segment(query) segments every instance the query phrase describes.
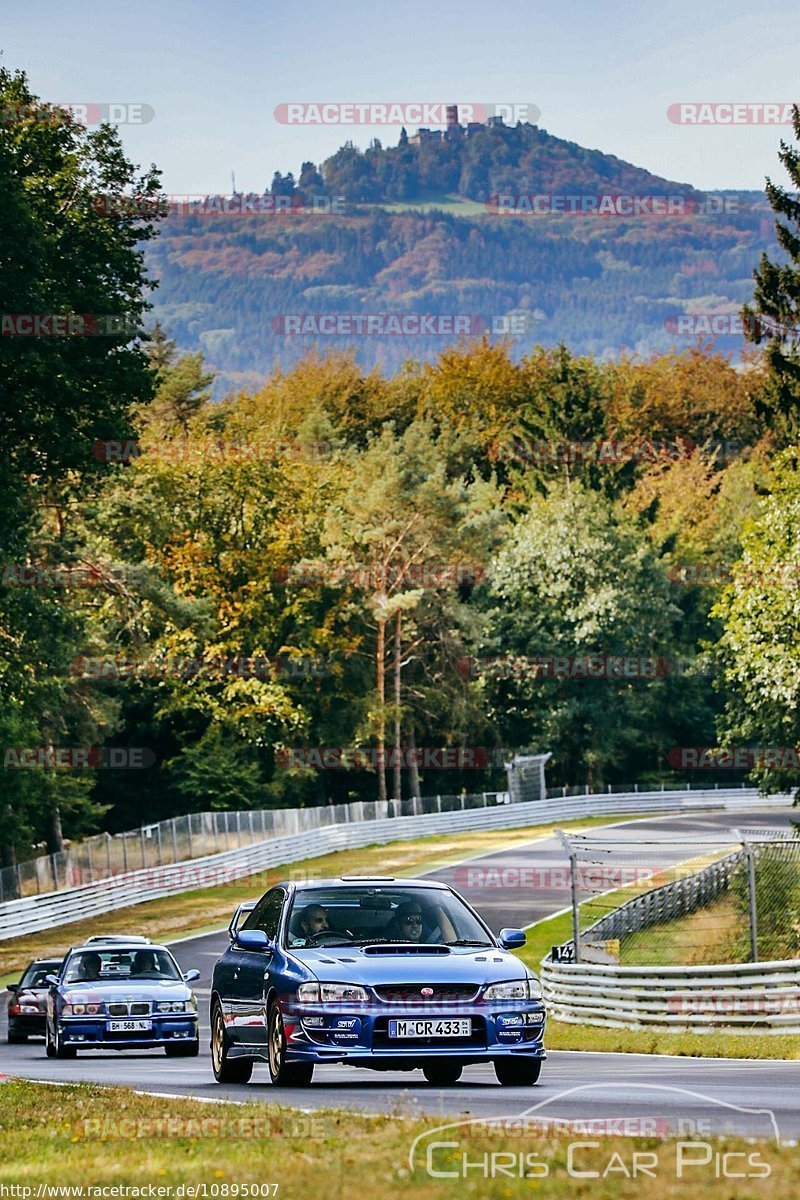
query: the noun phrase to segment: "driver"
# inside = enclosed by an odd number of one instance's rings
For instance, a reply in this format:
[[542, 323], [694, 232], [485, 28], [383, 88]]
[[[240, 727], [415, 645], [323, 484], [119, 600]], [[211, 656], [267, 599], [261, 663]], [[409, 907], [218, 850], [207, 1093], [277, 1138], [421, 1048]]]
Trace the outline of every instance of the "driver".
[[410, 942], [418, 942], [422, 940], [423, 928], [423, 914], [421, 905], [415, 899], [404, 903], [399, 906], [387, 927], [387, 932], [390, 938]]
[[299, 921], [300, 928], [306, 937], [313, 937], [319, 934], [330, 931], [330, 927], [327, 910], [321, 904], [310, 904], [302, 911]]
[[159, 973], [155, 953], [149, 949], [145, 951], [137, 951], [132, 960], [130, 971], [131, 976], [156, 975]]

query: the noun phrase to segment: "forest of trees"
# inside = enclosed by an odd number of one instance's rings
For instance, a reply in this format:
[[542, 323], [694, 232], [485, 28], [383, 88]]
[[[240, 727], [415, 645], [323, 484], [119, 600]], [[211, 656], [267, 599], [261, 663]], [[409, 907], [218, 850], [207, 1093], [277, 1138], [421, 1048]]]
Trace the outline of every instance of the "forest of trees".
[[[412, 746], [551, 751], [550, 783], [671, 782], [698, 777], [675, 764], [675, 748], [727, 745], [795, 746], [800, 739], [796, 598], [800, 564], [800, 491], [795, 427], [800, 371], [791, 337], [756, 348], [737, 366], [707, 346], [607, 363], [561, 345], [515, 356], [486, 337], [443, 348], [432, 362], [409, 360], [393, 373], [364, 368], [348, 353], [312, 353], [215, 402], [213, 376], [200, 353], [180, 354], [172, 333], [147, 318], [143, 241], [156, 234], [154, 223], [126, 216], [91, 222], [81, 201], [99, 190], [157, 192], [157, 172], [138, 179], [112, 131], [40, 123], [0, 130], [3, 238], [26, 230], [35, 255], [0, 275], [4, 310], [121, 313], [142, 325], [142, 337], [0, 339], [7, 419], [2, 440], [0, 744], [3, 748], [3, 862], [102, 826], [114, 830], [192, 810], [310, 804], [382, 795], [480, 790], [502, 782], [502, 769], [325, 769], [318, 756], [325, 747], [368, 753]], [[796, 326], [800, 274], [764, 259], [758, 269], [755, 308]], [[80, 769], [56, 756], [65, 746], [147, 751], [137, 769]], [[773, 188], [780, 246], [788, 259], [797, 258], [800, 210]], [[19, 105], [32, 102], [24, 79], [0, 70], [0, 93]], [[750, 776], [774, 785], [797, 777], [764, 764]], [[93, 271], [64, 268], [66, 249]], [[42, 751], [40, 766], [24, 766], [24, 750]], [[708, 771], [716, 782], [742, 778], [742, 772]]]

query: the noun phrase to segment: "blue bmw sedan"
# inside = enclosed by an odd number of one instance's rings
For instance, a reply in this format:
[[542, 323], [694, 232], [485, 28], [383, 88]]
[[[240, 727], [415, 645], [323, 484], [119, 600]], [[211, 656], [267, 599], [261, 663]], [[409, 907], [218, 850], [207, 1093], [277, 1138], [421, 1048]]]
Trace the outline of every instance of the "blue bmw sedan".
[[429, 881], [347, 877], [328, 882], [277, 884], [256, 903], [240, 906], [229, 927], [230, 945], [214, 968], [210, 1010], [212, 1065], [217, 1082], [248, 1082], [256, 1062], [266, 1062], [273, 1084], [300, 1086], [310, 1084], [316, 1063], [342, 1063], [379, 1070], [422, 1070], [430, 1084], [456, 1083], [465, 1065], [490, 1061], [501, 1085], [535, 1084], [541, 1069], [545, 1015], [539, 981], [510, 950], [524, 945], [525, 935], [521, 930], [505, 929], [496, 938], [475, 911], [447, 885]]
[[94, 939], [69, 951], [56, 974], [50, 975], [45, 1034], [47, 1057], [74, 1058], [80, 1049], [124, 1050], [162, 1048], [168, 1056], [195, 1056], [199, 1053], [197, 1002], [188, 984], [200, 976], [198, 970], [182, 974], [170, 951], [162, 946], [151, 945], [144, 939], [116, 938]]

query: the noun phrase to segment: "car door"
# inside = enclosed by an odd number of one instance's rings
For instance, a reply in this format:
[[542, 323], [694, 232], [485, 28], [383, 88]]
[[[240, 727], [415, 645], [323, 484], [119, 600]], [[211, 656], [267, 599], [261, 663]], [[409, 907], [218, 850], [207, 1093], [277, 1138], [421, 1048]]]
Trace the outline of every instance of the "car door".
[[[245, 950], [237, 946], [234, 950], [233, 978], [231, 992], [230, 1026], [232, 1038], [242, 1044], [265, 1046], [267, 1038], [266, 1024], [264, 1018], [264, 999], [269, 980], [269, 964], [273, 956], [273, 952]], [[275, 888], [266, 895], [249, 916], [241, 929], [261, 929], [273, 944], [276, 940], [287, 893], [281, 888]]]

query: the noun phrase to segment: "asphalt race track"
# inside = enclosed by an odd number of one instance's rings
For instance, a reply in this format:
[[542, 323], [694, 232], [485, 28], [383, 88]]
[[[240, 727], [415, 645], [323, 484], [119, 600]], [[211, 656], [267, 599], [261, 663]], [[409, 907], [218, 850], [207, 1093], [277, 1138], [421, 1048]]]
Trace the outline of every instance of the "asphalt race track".
[[[308, 1111], [335, 1107], [370, 1112], [428, 1113], [448, 1118], [500, 1118], [530, 1112], [541, 1119], [559, 1118], [582, 1122], [600, 1117], [656, 1118], [660, 1129], [686, 1135], [717, 1134], [734, 1130], [756, 1136], [780, 1136], [783, 1141], [800, 1138], [800, 1062], [704, 1059], [638, 1055], [551, 1051], [536, 1088], [499, 1087], [490, 1065], [467, 1067], [459, 1083], [445, 1088], [428, 1086], [420, 1072], [374, 1072], [332, 1065], [316, 1068], [311, 1087], [278, 1090], [270, 1084], [266, 1065], [257, 1065], [251, 1084], [220, 1086], [213, 1081], [209, 1053], [208, 1001], [213, 963], [227, 942], [224, 931], [173, 944], [182, 970], [199, 969], [201, 976], [195, 987], [201, 1011], [201, 1057], [187, 1061], [166, 1059], [161, 1052], [82, 1054], [74, 1061], [47, 1060], [41, 1040], [18, 1046], [6, 1045], [6, 1002], [0, 1017], [0, 1074], [55, 1081], [89, 1081], [207, 1099], [262, 1100]], [[495, 931], [504, 926], [526, 926], [567, 906], [570, 894], [562, 887], [520, 886], [484, 888], [480, 868], [563, 867], [567, 858], [558, 840], [549, 836], [516, 849], [468, 860], [474, 872], [456, 866], [432, 873], [432, 877], [451, 883], [481, 912]], [[720, 848], [726, 844], [725, 831], [740, 827], [785, 828], [797, 811], [772, 809], [761, 812], [715, 812], [655, 818], [594, 828], [593, 833], [621, 848], [654, 834], [675, 840], [669, 847], [636, 846], [636, 861], [681, 862], [718, 837]], [[65, 948], [69, 943], [69, 927], [65, 927]]]

